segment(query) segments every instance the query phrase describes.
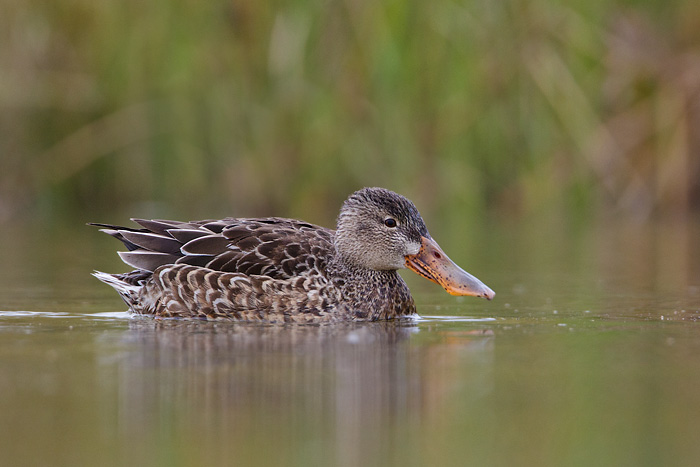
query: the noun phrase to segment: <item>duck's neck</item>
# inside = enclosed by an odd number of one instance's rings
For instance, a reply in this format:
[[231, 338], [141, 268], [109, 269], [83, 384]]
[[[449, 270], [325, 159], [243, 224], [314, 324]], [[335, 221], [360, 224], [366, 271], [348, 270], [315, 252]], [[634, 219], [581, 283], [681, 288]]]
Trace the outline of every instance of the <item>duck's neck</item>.
[[407, 286], [396, 270], [375, 270], [359, 267], [353, 264], [336, 261], [329, 268], [330, 278], [338, 289], [342, 291], [344, 302], [348, 304], [348, 312], [353, 314], [356, 319], [373, 321], [388, 319], [415, 314], [415, 307], [413, 299]]

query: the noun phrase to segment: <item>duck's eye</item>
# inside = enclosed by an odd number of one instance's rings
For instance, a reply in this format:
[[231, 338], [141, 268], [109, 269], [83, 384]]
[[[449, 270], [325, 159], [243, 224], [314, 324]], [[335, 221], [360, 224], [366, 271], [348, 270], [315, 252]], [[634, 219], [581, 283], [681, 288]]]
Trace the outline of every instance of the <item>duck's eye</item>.
[[395, 219], [391, 218], [387, 218], [384, 222], [385, 225], [390, 228], [395, 228], [397, 225], [397, 223]]

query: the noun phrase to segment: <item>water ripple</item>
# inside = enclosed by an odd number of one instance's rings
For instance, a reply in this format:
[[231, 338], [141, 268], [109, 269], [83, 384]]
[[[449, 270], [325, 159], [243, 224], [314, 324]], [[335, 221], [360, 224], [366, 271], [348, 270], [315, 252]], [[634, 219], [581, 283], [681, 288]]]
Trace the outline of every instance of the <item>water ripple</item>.
[[416, 322], [422, 323], [435, 322], [491, 322], [496, 321], [496, 318], [488, 317], [476, 318], [478, 317], [460, 316], [449, 316], [441, 315], [437, 316], [433, 315], [423, 315], [416, 318]]

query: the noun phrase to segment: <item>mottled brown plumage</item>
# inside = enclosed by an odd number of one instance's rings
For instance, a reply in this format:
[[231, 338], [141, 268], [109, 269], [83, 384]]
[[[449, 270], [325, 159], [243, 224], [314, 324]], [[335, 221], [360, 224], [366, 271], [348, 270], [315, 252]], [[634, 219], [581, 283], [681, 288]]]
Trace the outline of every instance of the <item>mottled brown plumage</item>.
[[[129, 251], [119, 253], [123, 261], [136, 269], [126, 274], [95, 273], [96, 277], [116, 289], [134, 313], [160, 317], [178, 317], [276, 323], [316, 323], [351, 320], [380, 320], [412, 316], [415, 312], [414, 302], [406, 285], [396, 270], [407, 266], [420, 274], [443, 285], [450, 293], [479, 295], [491, 299], [492, 291], [452, 263], [443, 271], [432, 264], [444, 254], [431, 239], [423, 220], [414, 205], [404, 197], [382, 188], [366, 188], [351, 195], [342, 207], [336, 231], [296, 220], [280, 218], [229, 218], [220, 220], [183, 222], [159, 220], [132, 219], [142, 227], [132, 228], [97, 223], [103, 231], [122, 241]], [[459, 278], [470, 282], [460, 290]], [[439, 253], [425, 246], [430, 242]], [[458, 284], [451, 291], [446, 284]], [[427, 250], [433, 257], [425, 258]]]

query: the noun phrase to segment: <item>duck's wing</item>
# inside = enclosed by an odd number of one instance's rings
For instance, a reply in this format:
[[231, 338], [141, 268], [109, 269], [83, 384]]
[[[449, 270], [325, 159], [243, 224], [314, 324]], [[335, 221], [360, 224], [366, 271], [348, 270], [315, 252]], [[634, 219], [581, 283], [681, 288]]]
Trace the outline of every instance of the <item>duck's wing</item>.
[[129, 251], [118, 253], [124, 262], [135, 268], [150, 271], [167, 264], [186, 264], [208, 268], [213, 270], [251, 275], [261, 275], [279, 279], [318, 273], [325, 270], [325, 266], [333, 251], [333, 230], [295, 220], [280, 218], [226, 218], [228, 219], [185, 222], [162, 220], [132, 219], [143, 228], [132, 228], [103, 224], [92, 224], [103, 227], [103, 231], [122, 241]]
[[333, 249], [332, 245], [334, 232], [329, 229], [295, 220], [279, 218], [265, 218], [263, 219], [233, 219], [220, 221], [214, 225], [210, 223], [205, 224], [209, 230], [221, 229], [220, 233], [193, 239], [184, 244], [181, 250], [185, 256], [179, 262], [188, 264], [201, 265], [206, 262], [205, 266], [210, 269], [227, 272], [234, 272], [250, 275], [261, 275], [282, 279], [323, 271]]

